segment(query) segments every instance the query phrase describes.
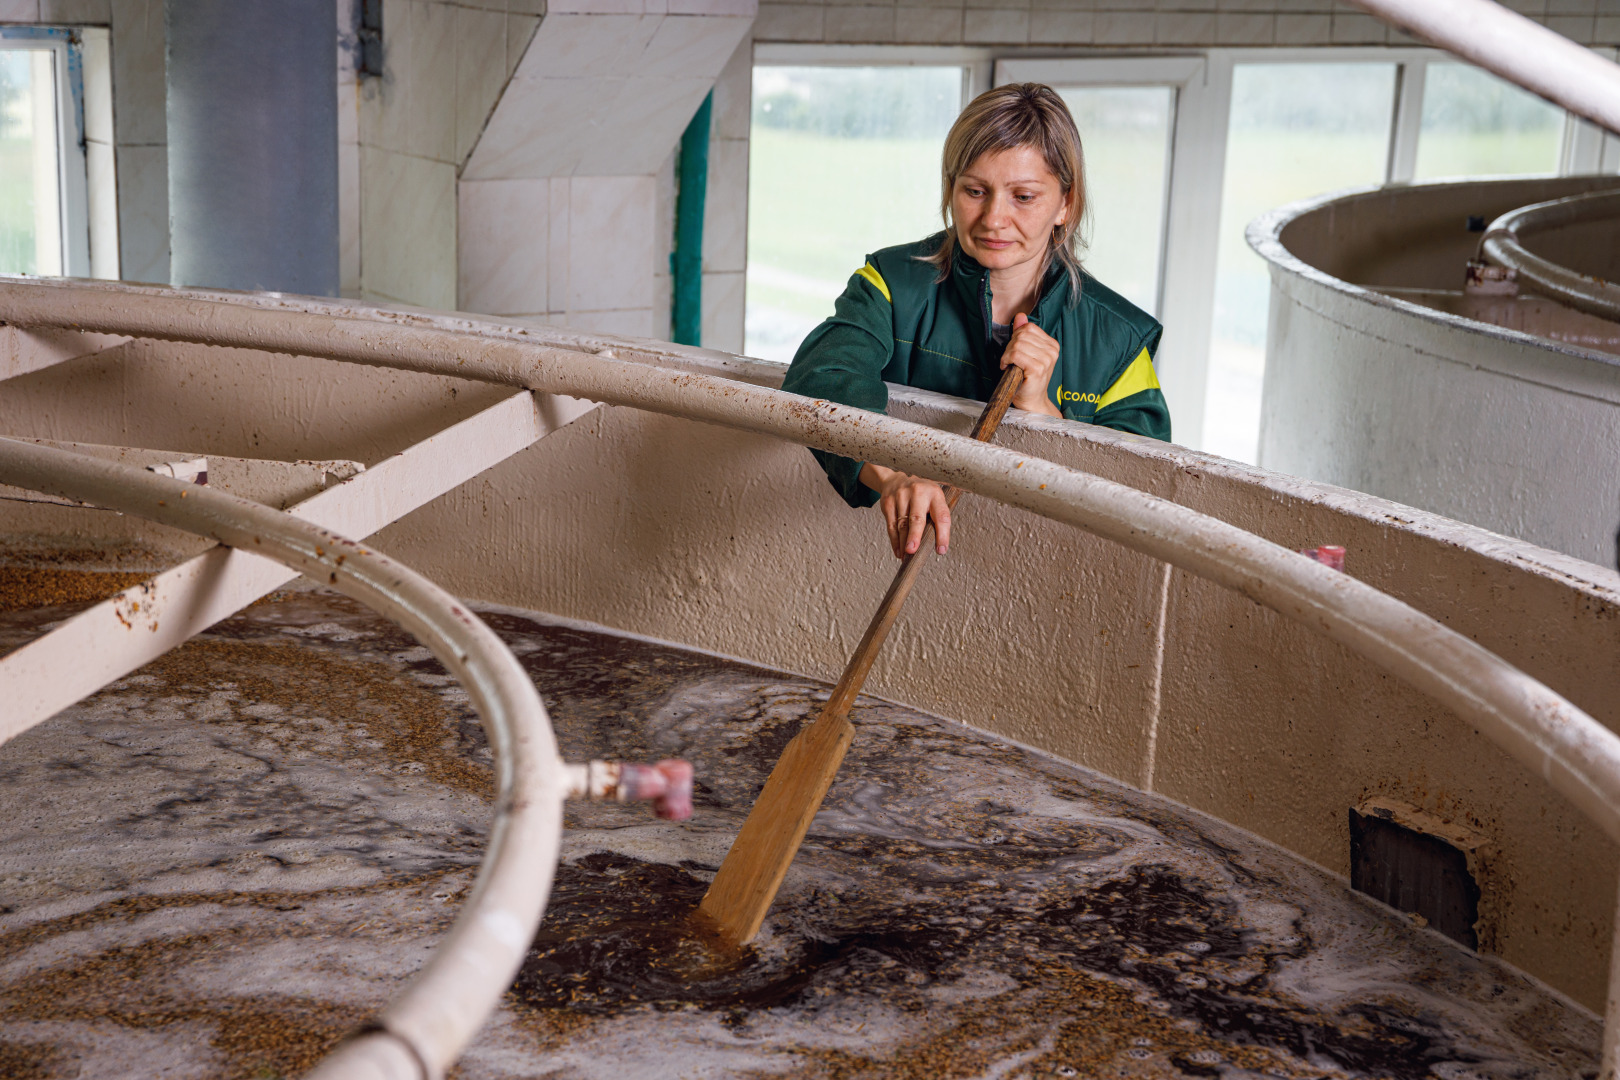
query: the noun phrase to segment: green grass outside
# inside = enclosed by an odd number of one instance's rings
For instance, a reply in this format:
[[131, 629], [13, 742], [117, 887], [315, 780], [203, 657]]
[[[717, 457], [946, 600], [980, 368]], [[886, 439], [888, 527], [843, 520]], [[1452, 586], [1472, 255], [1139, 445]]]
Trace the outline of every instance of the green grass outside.
[[0, 138], [0, 273], [35, 273], [35, 257], [32, 142], [28, 139]]
[[[751, 147], [749, 255], [750, 274], [748, 303], [818, 320], [831, 312], [831, 301], [868, 252], [921, 238], [940, 228], [936, 208], [939, 141], [927, 139], [846, 139], [755, 126]], [[1268, 276], [1264, 264], [1248, 247], [1243, 233], [1248, 221], [1280, 205], [1340, 188], [1378, 183], [1383, 179], [1387, 141], [1385, 135], [1319, 134], [1239, 129], [1230, 135], [1223, 192], [1217, 270], [1225, 326], [1242, 340], [1263, 333]], [[1121, 131], [1097, 131], [1087, 147], [1088, 182], [1092, 196], [1088, 265], [1102, 280], [1142, 303], [1150, 302], [1158, 255], [1164, 147], [1153, 137]], [[1560, 132], [1535, 130], [1503, 136], [1430, 132], [1420, 146], [1420, 164], [1428, 176], [1548, 171], [1556, 169]], [[31, 215], [17, 235], [11, 218], [0, 219], [0, 244], [13, 234], [25, 238], [32, 263]]]
[[[918, 239], [940, 229], [937, 211], [940, 142], [927, 139], [847, 139], [755, 126], [750, 144], [748, 264], [842, 286], [869, 251]], [[828, 302], [794, 289], [772, 289], [771, 304], [811, 316], [830, 314]], [[765, 300], [765, 287], [750, 283], [750, 299]]]
[[1490, 137], [1467, 133], [1436, 132], [1425, 135], [1420, 143], [1415, 172], [1416, 179], [1534, 173], [1555, 173], [1559, 167], [1563, 134], [1559, 125], [1542, 128], [1509, 132]]

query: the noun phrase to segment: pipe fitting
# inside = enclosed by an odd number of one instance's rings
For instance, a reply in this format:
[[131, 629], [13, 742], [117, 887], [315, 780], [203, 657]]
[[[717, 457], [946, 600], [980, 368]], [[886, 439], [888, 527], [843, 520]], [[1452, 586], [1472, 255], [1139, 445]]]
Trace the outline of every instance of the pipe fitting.
[[145, 470], [159, 475], [203, 485], [208, 484], [208, 462], [206, 458], [198, 458], [147, 465]]
[[594, 760], [584, 763], [563, 763], [567, 797], [594, 801], [613, 800], [622, 803], [633, 801], [651, 801], [656, 815], [664, 820], [688, 820], [692, 812], [693, 768], [688, 761], [677, 759], [664, 759], [652, 765]]

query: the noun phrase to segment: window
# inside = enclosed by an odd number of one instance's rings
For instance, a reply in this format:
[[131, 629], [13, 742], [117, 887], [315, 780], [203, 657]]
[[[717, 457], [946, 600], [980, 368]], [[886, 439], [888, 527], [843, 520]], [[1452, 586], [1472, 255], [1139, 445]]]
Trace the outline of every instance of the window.
[[1238, 64], [1233, 72], [1221, 206], [1202, 448], [1240, 461], [1256, 461], [1270, 289], [1269, 268], [1245, 241], [1246, 224], [1264, 212], [1299, 199], [1340, 188], [1383, 182], [1389, 153], [1396, 71], [1394, 63]]
[[1090, 273], [1147, 312], [1160, 311], [1160, 279], [1175, 93], [1169, 86], [1128, 87], [1061, 87], [1060, 93], [1076, 121], [1084, 149], [1088, 206], [1082, 235], [1085, 245], [1084, 264]]
[[1513, 85], [1469, 65], [1453, 62], [1427, 63], [1414, 177], [1418, 179], [1478, 175], [1555, 174], [1559, 168], [1563, 137], [1564, 111]]
[[60, 176], [53, 49], [7, 48], [0, 50], [0, 273], [58, 275], [63, 272]]
[[[87, 63], [100, 75], [108, 70], [107, 30], [97, 27], [81, 31], [39, 26], [0, 26], [0, 274], [89, 275], [91, 268], [85, 114], [87, 107], [108, 130], [95, 146], [110, 158], [110, 87], [103, 87], [86, 102], [83, 76]], [[112, 272], [102, 276], [116, 276], [116, 225], [106, 245]], [[110, 204], [114, 197], [109, 167], [103, 200]]]
[[961, 66], [823, 67], [758, 66], [754, 73], [750, 155], [747, 293], [745, 317], [746, 353], [764, 359], [789, 362], [804, 336], [832, 312], [834, 301], [870, 251], [921, 239], [939, 230], [940, 160], [945, 136], [963, 104], [964, 70]]

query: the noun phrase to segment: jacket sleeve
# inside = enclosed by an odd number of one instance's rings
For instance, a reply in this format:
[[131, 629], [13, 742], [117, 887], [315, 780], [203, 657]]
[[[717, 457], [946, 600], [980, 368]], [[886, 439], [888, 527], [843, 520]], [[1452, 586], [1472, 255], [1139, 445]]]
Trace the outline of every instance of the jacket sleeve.
[[1153, 331], [1134, 345], [1132, 355], [1122, 371], [1102, 395], [1093, 418], [1095, 424], [1146, 436], [1168, 442], [1171, 438], [1171, 422], [1167, 403], [1162, 393], [1153, 365], [1153, 356], [1157, 351], [1163, 328], [1156, 327]]
[[[893, 316], [887, 285], [869, 261], [852, 278], [835, 305], [835, 314], [810, 333], [799, 348], [783, 382], [783, 391], [826, 400], [881, 413], [886, 411], [888, 394], [881, 374], [893, 355]], [[851, 507], [869, 507], [878, 501], [877, 493], [861, 484], [858, 477], [864, 463], [815, 449], [812, 453], [832, 484]]]

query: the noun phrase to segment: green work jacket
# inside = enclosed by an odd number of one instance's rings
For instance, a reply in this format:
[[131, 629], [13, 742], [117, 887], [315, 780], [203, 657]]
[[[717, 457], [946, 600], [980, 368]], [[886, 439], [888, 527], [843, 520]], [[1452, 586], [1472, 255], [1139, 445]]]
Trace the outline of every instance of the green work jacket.
[[[958, 251], [948, 280], [939, 281], [937, 267], [920, 259], [938, 249], [943, 233], [920, 242], [880, 250], [853, 274], [832, 315], [803, 341], [784, 380], [783, 390], [879, 412], [887, 411], [887, 381], [965, 398], [987, 400], [1001, 377], [999, 363], [1003, 348], [991, 338], [991, 291], [986, 269]], [[1074, 303], [1065, 269], [1056, 264], [1049, 270], [1030, 320], [1060, 343], [1060, 356], [1048, 385], [1048, 397], [1066, 417], [1169, 441], [1171, 420], [1151, 362], [1163, 331], [1159, 322], [1087, 274]], [[863, 463], [812, 450], [833, 485], [852, 507], [871, 506], [879, 497], [857, 479]]]

